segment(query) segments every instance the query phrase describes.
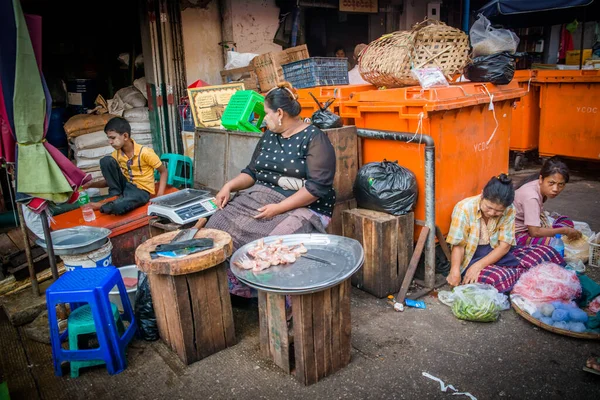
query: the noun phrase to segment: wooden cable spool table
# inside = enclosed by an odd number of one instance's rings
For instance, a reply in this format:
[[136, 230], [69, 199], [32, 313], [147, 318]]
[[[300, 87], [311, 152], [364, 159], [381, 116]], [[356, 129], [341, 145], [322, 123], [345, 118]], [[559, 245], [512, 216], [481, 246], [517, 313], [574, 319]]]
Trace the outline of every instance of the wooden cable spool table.
[[155, 236], [138, 247], [135, 255], [137, 267], [148, 275], [151, 292], [160, 336], [180, 358], [185, 364], [189, 364], [236, 344], [231, 302], [228, 289], [226, 269], [226, 261], [232, 252], [232, 241], [230, 235], [222, 231], [211, 229], [202, 229], [196, 233], [195, 238], [213, 238], [214, 248], [178, 259], [162, 257], [152, 260], [149, 253], [158, 245], [168, 243], [177, 235], [177, 231]]
[[[234, 264], [255, 246], [255, 242], [243, 246], [231, 257], [231, 271], [242, 282], [256, 289], [259, 295], [260, 352], [289, 374], [293, 374], [302, 384], [309, 385], [315, 383], [348, 365], [351, 358], [350, 278], [364, 263], [364, 252], [359, 242], [353, 239], [323, 234], [297, 234], [264, 238], [266, 245], [283, 238], [283, 245], [292, 246], [302, 242], [310, 254], [332, 263], [328, 264], [301, 257], [293, 264], [274, 266], [259, 273], [241, 269]], [[292, 327], [290, 333], [286, 316], [286, 294], [292, 298]]]

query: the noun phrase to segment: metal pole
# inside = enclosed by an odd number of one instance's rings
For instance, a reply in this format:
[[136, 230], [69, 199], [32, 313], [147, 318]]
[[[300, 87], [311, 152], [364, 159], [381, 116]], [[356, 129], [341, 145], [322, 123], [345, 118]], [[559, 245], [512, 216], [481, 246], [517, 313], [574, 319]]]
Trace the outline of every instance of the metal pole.
[[59, 277], [58, 271], [56, 263], [56, 259], [54, 254], [52, 240], [48, 223], [48, 218], [47, 211], [45, 210], [40, 213], [40, 214], [44, 235], [46, 246], [46, 250], [49, 258], [49, 262], [53, 278], [56, 281]]
[[423, 134], [416, 135], [408, 132], [396, 132], [366, 129], [357, 129], [357, 135], [364, 138], [399, 141], [407, 143], [418, 144], [425, 144], [425, 215], [426, 213], [425, 223], [429, 230], [425, 254], [425, 286], [428, 288], [434, 288], [435, 284], [435, 231], [436, 227], [435, 222], [435, 143], [431, 136]]
[[582, 70], [583, 62], [584, 44], [585, 26], [586, 20], [585, 9], [584, 12], [584, 16], [583, 21], [581, 26], [582, 30], [581, 31], [580, 48], [580, 52], [579, 69]]
[[24, 242], [26, 258], [27, 259], [28, 267], [32, 288], [34, 295], [38, 296], [40, 295], [39, 288], [32, 255], [28, 236], [26, 228], [25, 221], [21, 204], [17, 203], [15, 205], [17, 209], [20, 227]]
[[469, 30], [470, 18], [470, 0], [464, 0], [463, 11], [462, 30], [466, 33], [468, 34]]

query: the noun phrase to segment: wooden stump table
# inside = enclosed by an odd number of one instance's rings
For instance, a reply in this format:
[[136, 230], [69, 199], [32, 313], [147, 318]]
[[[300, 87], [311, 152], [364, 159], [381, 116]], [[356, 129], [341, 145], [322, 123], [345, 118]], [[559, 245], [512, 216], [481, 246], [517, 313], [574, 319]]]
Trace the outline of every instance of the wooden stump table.
[[292, 374], [302, 383], [306, 385], [313, 384], [348, 365], [351, 357], [350, 278], [335, 286], [315, 293], [291, 296], [293, 320], [291, 333], [288, 329], [285, 306], [285, 295], [259, 291], [260, 348], [263, 356], [269, 358], [287, 373]]
[[[364, 263], [364, 250], [357, 240], [334, 235], [320, 234], [296, 234], [263, 238], [265, 246], [281, 246], [289, 249], [302, 244], [307, 251], [292, 264], [276, 265], [261, 271], [242, 269], [238, 263], [257, 245], [257, 241], [242, 246], [231, 258], [231, 272], [242, 282], [256, 289], [259, 295], [260, 348], [263, 356], [270, 359], [287, 373], [292, 374], [305, 385], [313, 384], [348, 365], [351, 357], [351, 326], [350, 299], [351, 277]], [[290, 296], [292, 311], [291, 330], [286, 315], [286, 296]]]
[[212, 238], [215, 244], [212, 249], [178, 259], [162, 257], [152, 260], [149, 253], [158, 245], [168, 243], [176, 236], [178, 232], [170, 232], [151, 238], [136, 249], [136, 261], [138, 268], [148, 274], [151, 292], [160, 336], [180, 358], [186, 364], [190, 364], [235, 344], [235, 336], [232, 310], [228, 287], [225, 261], [232, 254], [232, 241], [230, 235], [222, 231], [210, 229], [202, 229], [196, 233], [195, 238]]

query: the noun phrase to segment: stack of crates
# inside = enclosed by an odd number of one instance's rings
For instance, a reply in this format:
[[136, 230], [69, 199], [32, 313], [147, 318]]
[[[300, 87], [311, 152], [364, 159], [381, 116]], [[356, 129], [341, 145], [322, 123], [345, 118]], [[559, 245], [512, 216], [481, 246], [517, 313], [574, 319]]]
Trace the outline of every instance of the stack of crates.
[[348, 76], [348, 63], [347, 58], [325, 57], [312, 57], [310, 58], [282, 65], [285, 80], [291, 83], [296, 89], [320, 86], [335, 85], [346, 85], [349, 83]]
[[264, 97], [256, 92], [251, 90], [246, 90], [242, 91], [237, 91], [231, 98], [225, 109], [220, 123], [227, 129], [237, 131], [261, 133], [260, 127], [265, 116], [264, 105]]

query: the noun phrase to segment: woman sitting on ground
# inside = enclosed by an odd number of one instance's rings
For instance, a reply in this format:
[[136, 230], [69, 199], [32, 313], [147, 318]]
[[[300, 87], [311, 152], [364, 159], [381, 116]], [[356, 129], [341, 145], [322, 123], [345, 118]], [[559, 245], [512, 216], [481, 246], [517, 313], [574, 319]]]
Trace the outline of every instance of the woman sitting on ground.
[[512, 204], [515, 192], [510, 179], [507, 175], [501, 174], [488, 182], [483, 190], [482, 194], [462, 200], [454, 207], [451, 225], [447, 241], [452, 246], [451, 259], [451, 269], [447, 279], [448, 283], [453, 286], [478, 282], [492, 285], [500, 292], [510, 291], [522, 273], [530, 268], [543, 262], [553, 262], [564, 266], [564, 261], [554, 249], [548, 246], [535, 246], [524, 248], [513, 248], [515, 241], [515, 211]]
[[[237, 177], [226, 183], [216, 196], [216, 203], [219, 209], [209, 220], [205, 227], [226, 231], [232, 236], [234, 251], [248, 243], [267, 236], [301, 233], [323, 233], [330, 220], [335, 202], [335, 193], [332, 185], [336, 169], [335, 152], [327, 136], [319, 129], [304, 122], [299, 117], [301, 110], [295, 91], [289, 83], [284, 83], [268, 92], [265, 98], [265, 119], [268, 129], [263, 135], [255, 149], [249, 165]], [[242, 284], [228, 271], [231, 293], [244, 297], [254, 297], [254, 291]], [[230, 202], [230, 192], [238, 193]]]
[[560, 216], [551, 225], [546, 217], [543, 204], [547, 199], [556, 197], [562, 192], [569, 180], [569, 170], [565, 163], [556, 157], [552, 157], [544, 163], [539, 174], [534, 175], [525, 180], [516, 191], [514, 204], [516, 212], [515, 218], [516, 230], [516, 241], [518, 246], [527, 246], [537, 244], [549, 245], [552, 238], [557, 234], [565, 235], [571, 240], [578, 240], [582, 234], [574, 228], [573, 221], [565, 216]]

